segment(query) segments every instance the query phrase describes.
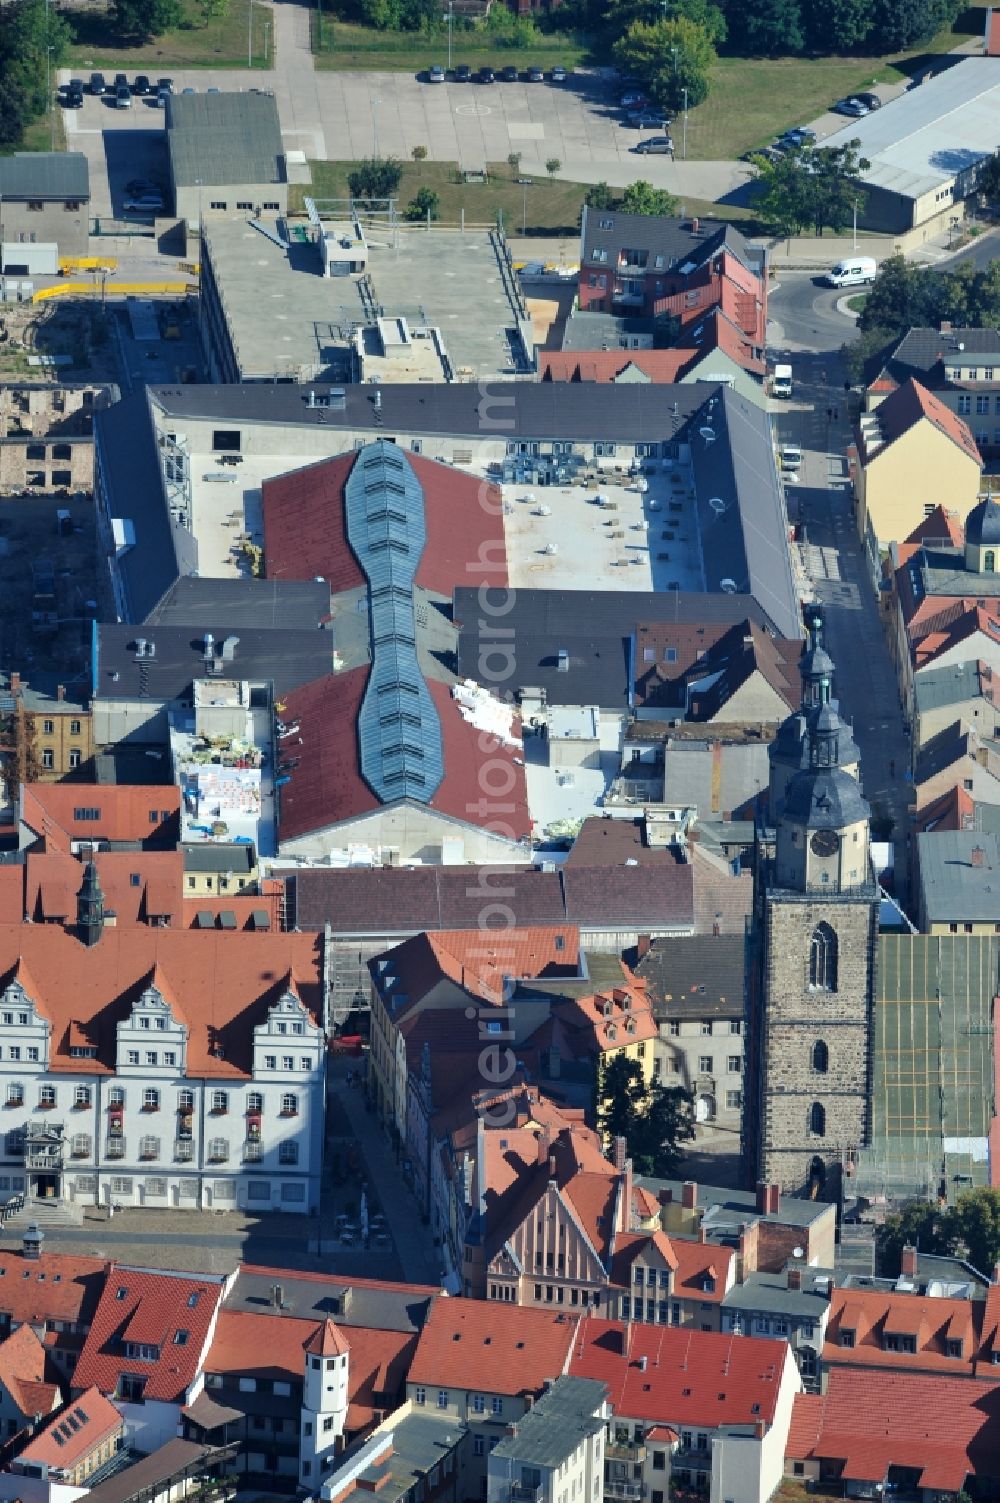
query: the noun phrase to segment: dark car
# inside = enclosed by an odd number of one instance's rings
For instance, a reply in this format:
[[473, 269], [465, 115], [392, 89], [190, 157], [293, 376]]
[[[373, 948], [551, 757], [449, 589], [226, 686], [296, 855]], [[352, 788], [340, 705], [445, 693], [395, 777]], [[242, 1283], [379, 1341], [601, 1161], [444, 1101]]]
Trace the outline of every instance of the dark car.
[[89, 86], [91, 94], [97, 97], [103, 96], [106, 90], [106, 82], [103, 74], [99, 72], [94, 72], [90, 75]]
[[133, 178], [128, 181], [125, 186], [126, 195], [130, 198], [137, 198], [143, 195], [155, 195], [159, 193], [157, 185], [147, 178]]
[[157, 93], [173, 94], [174, 90], [173, 79], [166, 77], [162, 77], [157, 80], [156, 89]]
[[71, 80], [61, 92], [61, 101], [64, 108], [75, 109], [82, 108], [84, 101], [83, 86], [81, 80]]
[[529, 68], [527, 73], [528, 81], [535, 83], [544, 81], [544, 72], [542, 68], [535, 66]]
[[567, 77], [567, 72], [565, 68], [561, 66], [555, 66], [551, 71], [551, 79], [553, 83], [561, 83], [566, 81]]
[[150, 80], [148, 76], [144, 75], [137, 75], [132, 85], [132, 91], [137, 96], [143, 97], [150, 93]]
[[625, 123], [629, 126], [640, 129], [652, 129], [664, 132], [671, 122], [662, 112], [647, 109], [628, 113], [625, 118]]
[[493, 84], [496, 80], [496, 76], [494, 70], [487, 66], [480, 68], [476, 76], [479, 83], [484, 84]]
[[870, 92], [863, 92], [852, 96], [865, 105], [870, 112], [877, 110], [881, 108], [882, 102], [877, 94]]
[[502, 71], [502, 79], [506, 82], [517, 82], [519, 77], [518, 70], [515, 65], [506, 65]]
[[128, 89], [128, 83], [127, 74], [120, 72], [115, 74], [114, 83], [115, 90], [123, 87]]
[[628, 110], [635, 110], [643, 108], [646, 103], [645, 97], [639, 90], [628, 90], [620, 96], [619, 103], [622, 108]]
[[470, 66], [465, 64], [460, 64], [455, 69], [455, 82], [464, 83], [471, 81], [472, 74]]

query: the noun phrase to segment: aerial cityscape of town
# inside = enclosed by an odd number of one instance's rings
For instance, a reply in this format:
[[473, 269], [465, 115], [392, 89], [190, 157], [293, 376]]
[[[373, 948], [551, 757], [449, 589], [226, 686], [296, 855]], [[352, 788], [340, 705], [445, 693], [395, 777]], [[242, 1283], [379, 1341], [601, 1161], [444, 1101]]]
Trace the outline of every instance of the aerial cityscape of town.
[[704, 1503], [1000, 1503], [1000, 691], [1000, 90], [1000, 9], [917, 0], [0, 0], [0, 1503]]

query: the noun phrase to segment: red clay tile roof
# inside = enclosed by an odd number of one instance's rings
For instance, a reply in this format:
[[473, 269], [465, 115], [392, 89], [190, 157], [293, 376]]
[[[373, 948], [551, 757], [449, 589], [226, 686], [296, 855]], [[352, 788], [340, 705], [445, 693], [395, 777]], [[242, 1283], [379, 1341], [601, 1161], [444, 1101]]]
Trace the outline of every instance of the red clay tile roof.
[[216, 922], [221, 914], [231, 914], [235, 920], [237, 930], [257, 930], [253, 915], [262, 912], [268, 916], [270, 931], [277, 932], [281, 930], [283, 884], [268, 879], [260, 884], [265, 889], [279, 889], [248, 896], [239, 895], [235, 897], [208, 895], [183, 899], [181, 926], [187, 928], [198, 927], [200, 914], [209, 913]]
[[[367, 585], [346, 536], [344, 489], [357, 457], [353, 453], [321, 461], [262, 484], [266, 574], [270, 578], [307, 579], [320, 575], [328, 580], [333, 594]], [[506, 558], [499, 488], [427, 458], [409, 452], [405, 455], [424, 491], [426, 541], [415, 576], [416, 586], [450, 597], [457, 581], [475, 586], [481, 583], [497, 587], [506, 585]]]
[[19, 1252], [8, 1251], [0, 1253], [0, 1312], [8, 1314], [12, 1325], [29, 1324], [37, 1326], [57, 1321], [65, 1323], [89, 1323], [97, 1306], [110, 1263], [104, 1259], [43, 1252], [38, 1259], [26, 1260]]
[[672, 1241], [662, 1229], [654, 1232], [624, 1232], [617, 1235], [610, 1274], [612, 1282], [623, 1289], [630, 1290], [632, 1282], [631, 1268], [637, 1257], [648, 1252], [651, 1247], [655, 1247], [669, 1269], [675, 1270], [678, 1262]]
[[858, 1372], [834, 1367], [829, 1374], [827, 1391], [823, 1399], [819, 1433], [813, 1444], [813, 1454], [819, 1458], [842, 1463], [842, 1475], [849, 1480], [883, 1483], [893, 1465], [919, 1470], [921, 1487], [952, 1492], [961, 1490], [969, 1473], [993, 1480], [1000, 1478], [1000, 1385], [967, 1378], [880, 1372]]
[[[206, 1341], [223, 1294], [223, 1281], [219, 1276], [177, 1274], [113, 1264], [73, 1376], [75, 1388], [95, 1386], [108, 1395], [114, 1393], [123, 1372], [147, 1377], [143, 1398], [179, 1403], [201, 1368]], [[126, 1340], [159, 1346], [161, 1352], [156, 1362], [126, 1357], [122, 1344]], [[180, 1331], [188, 1333], [180, 1342], [175, 1338]]]
[[964, 542], [964, 528], [960, 517], [939, 504], [935, 506], [930, 514], [922, 519], [905, 540], [905, 544], [921, 544], [926, 540], [937, 540], [948, 538], [953, 547], [961, 547]]
[[794, 1398], [792, 1415], [788, 1438], [785, 1448], [786, 1458], [793, 1460], [804, 1460], [812, 1458], [821, 1429], [824, 1406], [823, 1395], [810, 1393], [797, 1393]]
[[957, 785], [914, 813], [914, 833], [925, 833], [973, 829], [975, 820], [975, 805], [972, 796], [963, 788]]
[[[872, 1290], [834, 1290], [823, 1352], [823, 1363], [831, 1367], [840, 1363], [852, 1367], [868, 1366], [914, 1372], [921, 1370], [971, 1376], [978, 1351], [983, 1312], [981, 1302]], [[909, 1354], [884, 1349], [884, 1336], [895, 1333], [915, 1337], [916, 1353]], [[960, 1358], [946, 1355], [946, 1339], [962, 1339], [964, 1352]], [[841, 1331], [851, 1330], [855, 1333], [853, 1347], [841, 1346]]]
[[[689, 1239], [673, 1238], [672, 1245], [677, 1262], [673, 1293], [680, 1297], [698, 1298], [707, 1303], [721, 1303], [731, 1285], [731, 1271], [736, 1252], [731, 1248], [704, 1244]], [[705, 1290], [705, 1282], [709, 1279], [714, 1282], [714, 1288]]]
[[305, 1344], [304, 1351], [309, 1354], [324, 1356], [338, 1356], [347, 1354], [350, 1350], [350, 1344], [342, 1332], [330, 1318], [317, 1325], [312, 1335]]
[[[45, 849], [69, 853], [71, 840], [92, 840], [142, 843], [179, 834], [180, 789], [175, 786], [52, 784], [22, 784], [22, 819], [45, 843]], [[99, 819], [75, 819], [75, 810], [99, 810]]]
[[420, 934], [375, 957], [369, 964], [374, 976], [393, 976], [392, 992], [404, 994], [410, 1008], [445, 977], [485, 1001], [500, 1003], [503, 999], [505, 978], [575, 977], [579, 970], [579, 930], [572, 925], [510, 929], [439, 931]]
[[643, 986], [637, 983], [582, 998], [561, 998], [553, 1006], [564, 1029], [574, 1057], [587, 1057], [658, 1037], [658, 1028], [650, 1001]]
[[927, 420], [981, 467], [982, 460], [968, 425], [954, 413], [936, 396], [911, 377], [880, 404], [876, 410], [883, 444], [868, 452], [863, 437], [860, 445], [865, 463], [871, 463], [880, 453], [923, 419]]
[[498, 1303], [456, 1297], [437, 1299], [420, 1335], [408, 1376], [408, 1386], [446, 1387], [512, 1396], [541, 1393], [547, 1379], [560, 1377], [567, 1369], [578, 1320], [532, 1307], [515, 1308]]
[[[285, 695], [285, 717], [300, 723], [303, 746], [289, 782], [279, 790], [279, 837], [286, 841], [351, 820], [382, 806], [360, 772], [357, 721], [369, 674], [367, 666], [313, 681]], [[457, 821], [456, 835], [462, 823], [491, 827], [497, 821], [491, 802], [486, 803], [490, 813], [479, 812], [484, 808], [480, 770], [486, 760], [494, 770], [502, 764], [509, 769], [511, 788], [504, 800], [504, 833], [509, 829], [515, 839], [526, 837], [530, 829], [523, 761], [514, 747], [496, 743], [464, 718], [447, 685], [431, 679], [427, 685], [441, 724], [445, 775], [428, 807]]]
[[46, 1356], [44, 1347], [30, 1325], [21, 1325], [13, 1333], [0, 1343], [0, 1382], [21, 1414], [29, 1418], [51, 1412], [59, 1400], [59, 1389], [57, 1384], [46, 1381]]
[[45, 1464], [49, 1467], [67, 1469], [79, 1464], [105, 1441], [124, 1431], [124, 1422], [121, 1412], [95, 1387], [91, 1387], [71, 1402], [19, 1453], [19, 1460]]
[[690, 348], [655, 350], [598, 350], [581, 353], [557, 352], [542, 352], [540, 356], [540, 379], [544, 381], [610, 383], [631, 366], [639, 370], [655, 383], [675, 383], [697, 352]]
[[780, 1383], [787, 1362], [793, 1362], [787, 1342], [668, 1327], [623, 1324], [589, 1318], [581, 1323], [570, 1366], [572, 1375], [601, 1380], [608, 1386], [613, 1413], [624, 1418], [710, 1428], [726, 1424], [748, 1425], [760, 1421], [769, 1427], [774, 1420]]
[[[105, 930], [97, 944], [88, 948], [71, 933], [57, 926], [0, 926], [0, 985], [5, 985], [16, 971], [42, 1016], [51, 1021], [51, 1069], [88, 1073], [112, 1070], [115, 1058], [117, 1021], [126, 1016], [142, 991], [156, 980], [177, 1001], [189, 1028], [186, 1069], [190, 1075], [230, 1077], [251, 1073], [252, 1026], [266, 1019], [267, 1008], [290, 988], [317, 1019], [321, 1014], [321, 941], [315, 934], [239, 934], [161, 929]], [[99, 1051], [96, 1060], [70, 1057], [70, 1030], [75, 1021]], [[73, 988], [66, 988], [66, 976], [73, 976]]]
[[[283, 1315], [265, 1315], [222, 1309], [219, 1316], [212, 1344], [205, 1362], [205, 1371], [235, 1377], [250, 1375], [292, 1382], [302, 1381], [306, 1351], [318, 1328], [315, 1321]], [[363, 1429], [373, 1419], [375, 1408], [392, 1408], [399, 1394], [419, 1339], [411, 1333], [352, 1326], [346, 1339], [349, 1349], [349, 1429]], [[309, 1276], [296, 1273], [296, 1279]]]
[[[118, 927], [132, 927], [146, 923], [154, 916], [166, 916], [171, 926], [178, 927], [181, 923], [184, 858], [181, 851], [140, 851], [99, 851], [95, 857], [100, 885], [105, 898], [105, 912], [114, 912]], [[69, 855], [47, 851], [28, 854], [25, 869], [25, 912], [35, 923], [60, 917], [72, 923], [76, 921], [76, 898], [84, 878], [85, 862]]]

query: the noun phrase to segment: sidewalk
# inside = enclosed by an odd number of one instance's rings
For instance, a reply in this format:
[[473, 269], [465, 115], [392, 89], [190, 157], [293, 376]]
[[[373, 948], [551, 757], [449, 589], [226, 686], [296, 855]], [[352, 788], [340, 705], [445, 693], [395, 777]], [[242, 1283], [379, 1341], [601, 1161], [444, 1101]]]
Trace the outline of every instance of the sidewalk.
[[397, 1258], [407, 1282], [439, 1286], [442, 1278], [442, 1257], [434, 1247], [430, 1229], [422, 1223], [416, 1201], [406, 1184], [392, 1148], [374, 1112], [367, 1109], [364, 1089], [347, 1087], [344, 1076], [331, 1076], [330, 1090], [338, 1099], [349, 1121], [368, 1174], [372, 1196], [379, 1204], [389, 1226]]

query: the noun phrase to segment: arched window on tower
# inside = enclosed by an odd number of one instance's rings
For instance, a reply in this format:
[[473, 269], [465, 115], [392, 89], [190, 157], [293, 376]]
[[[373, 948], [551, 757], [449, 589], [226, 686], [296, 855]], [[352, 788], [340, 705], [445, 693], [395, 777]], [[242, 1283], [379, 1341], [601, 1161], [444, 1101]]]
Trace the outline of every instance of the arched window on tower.
[[828, 1047], [823, 1040], [817, 1040], [812, 1047], [811, 1056], [813, 1071], [819, 1073], [827, 1073], [829, 1064], [829, 1054]]
[[824, 1107], [818, 1102], [814, 1102], [810, 1108], [809, 1123], [809, 1130], [812, 1135], [820, 1137], [825, 1136], [826, 1119]]
[[983, 568], [984, 572], [995, 572], [995, 550], [987, 550], [984, 554]]
[[821, 922], [814, 931], [810, 942], [809, 959], [809, 984], [810, 988], [833, 992], [837, 990], [837, 939], [834, 930], [825, 922]]

